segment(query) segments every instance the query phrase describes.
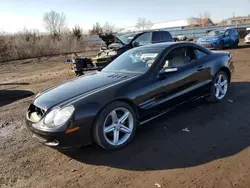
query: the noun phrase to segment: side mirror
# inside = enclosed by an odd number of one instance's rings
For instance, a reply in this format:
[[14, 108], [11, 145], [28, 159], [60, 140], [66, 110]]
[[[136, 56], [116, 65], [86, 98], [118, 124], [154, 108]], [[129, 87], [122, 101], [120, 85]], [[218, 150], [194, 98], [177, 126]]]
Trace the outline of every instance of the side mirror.
[[163, 67], [160, 71], [159, 76], [162, 77], [169, 73], [177, 72], [178, 70], [178, 68], [174, 67]]

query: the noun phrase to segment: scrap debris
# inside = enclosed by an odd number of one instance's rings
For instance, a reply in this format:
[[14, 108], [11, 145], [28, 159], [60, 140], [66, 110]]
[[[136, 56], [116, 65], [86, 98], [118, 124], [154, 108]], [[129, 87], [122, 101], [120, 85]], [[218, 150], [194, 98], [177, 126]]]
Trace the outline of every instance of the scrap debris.
[[161, 188], [161, 185], [159, 183], [155, 183], [155, 187], [156, 186], [159, 188]]

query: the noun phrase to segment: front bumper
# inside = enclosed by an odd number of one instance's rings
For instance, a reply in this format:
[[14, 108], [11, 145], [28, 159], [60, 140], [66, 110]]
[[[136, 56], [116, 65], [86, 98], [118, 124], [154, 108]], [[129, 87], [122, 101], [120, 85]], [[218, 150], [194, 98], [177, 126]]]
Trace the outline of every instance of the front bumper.
[[51, 132], [43, 131], [33, 127], [33, 122], [26, 118], [26, 124], [27, 128], [31, 131], [33, 137], [39, 141], [40, 142], [48, 146], [52, 147], [56, 149], [61, 149], [65, 150], [74, 148], [78, 148], [92, 143], [91, 134], [91, 125], [88, 123], [85, 124], [87, 125], [79, 126], [79, 129], [75, 131], [70, 133], [66, 133], [66, 129], [65, 131]]
[[217, 43], [216, 42], [212, 43], [214, 42], [199, 42], [198, 44], [205, 47], [206, 48], [216, 48], [217, 47]]

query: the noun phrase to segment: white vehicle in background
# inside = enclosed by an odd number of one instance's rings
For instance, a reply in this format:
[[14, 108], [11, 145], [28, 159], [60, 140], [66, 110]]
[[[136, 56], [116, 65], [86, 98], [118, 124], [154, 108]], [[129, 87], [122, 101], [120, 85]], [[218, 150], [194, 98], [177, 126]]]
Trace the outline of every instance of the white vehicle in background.
[[248, 44], [250, 44], [250, 28], [246, 28], [247, 34], [245, 37], [245, 38], [244, 42]]

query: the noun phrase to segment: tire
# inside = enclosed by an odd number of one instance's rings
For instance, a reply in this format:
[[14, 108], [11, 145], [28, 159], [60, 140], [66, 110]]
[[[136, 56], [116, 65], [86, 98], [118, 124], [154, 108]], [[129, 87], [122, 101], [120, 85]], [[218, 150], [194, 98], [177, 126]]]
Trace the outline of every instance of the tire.
[[235, 43], [233, 45], [234, 48], [237, 48], [239, 44], [239, 41], [235, 41]]
[[[227, 74], [223, 71], [220, 71], [214, 76], [210, 90], [210, 95], [208, 99], [211, 102], [221, 102], [227, 95], [229, 88], [229, 86], [230, 82]], [[220, 75], [221, 77], [221, 82], [222, 82], [226, 81], [226, 85], [222, 86], [218, 86]], [[218, 89], [220, 90], [218, 95]], [[219, 89], [220, 87], [221, 89], [221, 90]], [[216, 85], [217, 83], [217, 87]]]
[[[102, 110], [98, 117], [97, 118], [93, 126], [93, 130], [92, 134], [94, 142], [99, 146], [107, 150], [115, 150], [120, 149], [127, 145], [133, 138], [135, 134], [137, 125], [137, 117], [135, 112], [133, 108], [128, 104], [123, 102], [117, 101], [112, 103]], [[129, 114], [127, 118], [123, 123], [118, 123], [120, 122], [122, 118], [120, 117], [124, 117], [125, 113]], [[117, 133], [118, 131], [118, 135], [117, 137]], [[116, 139], [114, 138], [118, 138], [118, 140]], [[116, 116], [117, 118], [114, 117]]]
[[217, 47], [217, 50], [220, 50], [224, 49], [224, 41], [220, 41]]

